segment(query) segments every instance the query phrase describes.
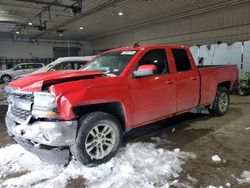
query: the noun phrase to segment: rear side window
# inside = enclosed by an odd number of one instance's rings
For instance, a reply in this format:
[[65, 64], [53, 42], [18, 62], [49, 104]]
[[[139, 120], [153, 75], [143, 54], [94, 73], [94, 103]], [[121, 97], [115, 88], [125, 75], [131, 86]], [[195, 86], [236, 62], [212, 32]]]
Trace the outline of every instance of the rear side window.
[[172, 52], [174, 57], [176, 68], [178, 72], [191, 70], [191, 64], [189, 60], [188, 56], [185, 49], [172, 49]]
[[42, 64], [33, 64], [33, 66], [32, 64], [33, 68], [39, 68], [43, 67]]

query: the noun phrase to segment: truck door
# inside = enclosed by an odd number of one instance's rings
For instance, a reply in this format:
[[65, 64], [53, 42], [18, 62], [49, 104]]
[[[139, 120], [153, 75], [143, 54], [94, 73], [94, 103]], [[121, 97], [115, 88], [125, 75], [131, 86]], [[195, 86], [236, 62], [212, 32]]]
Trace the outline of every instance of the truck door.
[[23, 75], [25, 73], [26, 65], [27, 64], [20, 64], [22, 65], [17, 65], [17, 66], [13, 68], [13, 76], [16, 77]]
[[156, 65], [157, 71], [154, 75], [136, 78], [131, 78], [131, 94], [133, 113], [133, 123], [132, 123], [134, 127], [139, 125], [145, 123], [164, 117], [175, 112], [176, 110], [175, 106], [176, 98], [176, 88], [175, 81], [171, 79], [169, 72], [168, 60], [166, 56], [165, 49], [154, 49], [149, 51], [145, 53], [136, 66], [135, 70], [137, 70], [139, 66], [144, 65]]
[[177, 72], [175, 76], [176, 78], [176, 89], [177, 89], [176, 93], [177, 97], [176, 100], [176, 104], [177, 112], [179, 112], [187, 110], [195, 107], [198, 105], [200, 92], [200, 81], [199, 74], [196, 68], [194, 62], [192, 65], [191, 63], [192, 57], [189, 57], [186, 50], [183, 48], [179, 48], [181, 49], [171, 49], [174, 61], [175, 61], [176, 71]]

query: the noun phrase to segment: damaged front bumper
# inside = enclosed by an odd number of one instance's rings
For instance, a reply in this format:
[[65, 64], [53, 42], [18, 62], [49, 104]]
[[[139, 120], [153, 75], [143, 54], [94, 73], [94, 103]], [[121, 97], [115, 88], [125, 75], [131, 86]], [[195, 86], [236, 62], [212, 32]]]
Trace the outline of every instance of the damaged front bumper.
[[11, 137], [19, 144], [27, 150], [37, 155], [40, 159], [53, 164], [64, 164], [68, 163], [70, 154], [69, 147], [74, 144], [76, 136], [77, 128], [77, 121], [36, 121], [30, 124], [21, 124], [16, 121], [14, 116], [8, 112], [5, 119], [8, 131]]

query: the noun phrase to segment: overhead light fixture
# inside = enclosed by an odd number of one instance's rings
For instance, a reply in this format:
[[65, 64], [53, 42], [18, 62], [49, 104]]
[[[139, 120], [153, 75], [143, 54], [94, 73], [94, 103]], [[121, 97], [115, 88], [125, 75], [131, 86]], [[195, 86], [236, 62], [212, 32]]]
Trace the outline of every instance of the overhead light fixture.
[[58, 33], [61, 38], [63, 35], [64, 30], [62, 29], [58, 29], [56, 32]]
[[84, 27], [80, 26], [80, 30], [83, 30], [83, 28]]
[[119, 16], [123, 16], [125, 14], [121, 11], [119, 11], [118, 14]]
[[32, 22], [28, 22], [28, 25], [31, 26], [33, 25]]

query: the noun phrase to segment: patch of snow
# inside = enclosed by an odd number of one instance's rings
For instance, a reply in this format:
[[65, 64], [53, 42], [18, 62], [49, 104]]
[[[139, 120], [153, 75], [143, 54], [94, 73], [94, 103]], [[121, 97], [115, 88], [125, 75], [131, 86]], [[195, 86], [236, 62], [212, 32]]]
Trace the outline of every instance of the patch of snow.
[[174, 127], [171, 131], [172, 133], [175, 132], [175, 128]]
[[194, 183], [197, 183], [199, 181], [197, 179], [192, 177], [188, 174], [187, 176], [187, 180], [188, 180]]
[[151, 140], [155, 141], [157, 144], [170, 144], [171, 143], [164, 134], [163, 136], [162, 134], [161, 138], [159, 137], [151, 137]]
[[230, 183], [226, 183], [227, 188], [228, 187], [231, 187], [231, 184]]
[[250, 130], [250, 127], [247, 127], [246, 130]]
[[216, 186], [209, 185], [207, 188], [223, 188], [223, 186], [216, 187]]
[[194, 159], [196, 154], [179, 151], [181, 149], [176, 149], [173, 151], [157, 148], [155, 144], [149, 143], [138, 143], [128, 144], [123, 148], [121, 148], [117, 155], [107, 163], [91, 168], [82, 165], [78, 162], [73, 160], [65, 167], [61, 165], [51, 165], [41, 161], [34, 155], [26, 151], [20, 146], [15, 144], [0, 148], [0, 187], [49, 187], [66, 187], [69, 179], [84, 178], [87, 187], [103, 188], [108, 187], [144, 187], [148, 188], [155, 187], [168, 187], [182, 185], [179, 182], [179, 174], [182, 170], [181, 165], [185, 163], [188, 159]]
[[240, 183], [238, 184], [249, 183], [250, 183], [250, 171], [243, 171], [242, 175], [241, 173], [241, 178], [240, 178], [236, 180]]
[[158, 142], [160, 142], [161, 138], [160, 140], [160, 137], [151, 137], [151, 140]]
[[217, 155], [212, 156], [212, 160], [216, 162], [221, 162], [221, 158], [216, 154]]
[[7, 100], [0, 100], [0, 105], [8, 105], [8, 104]]

